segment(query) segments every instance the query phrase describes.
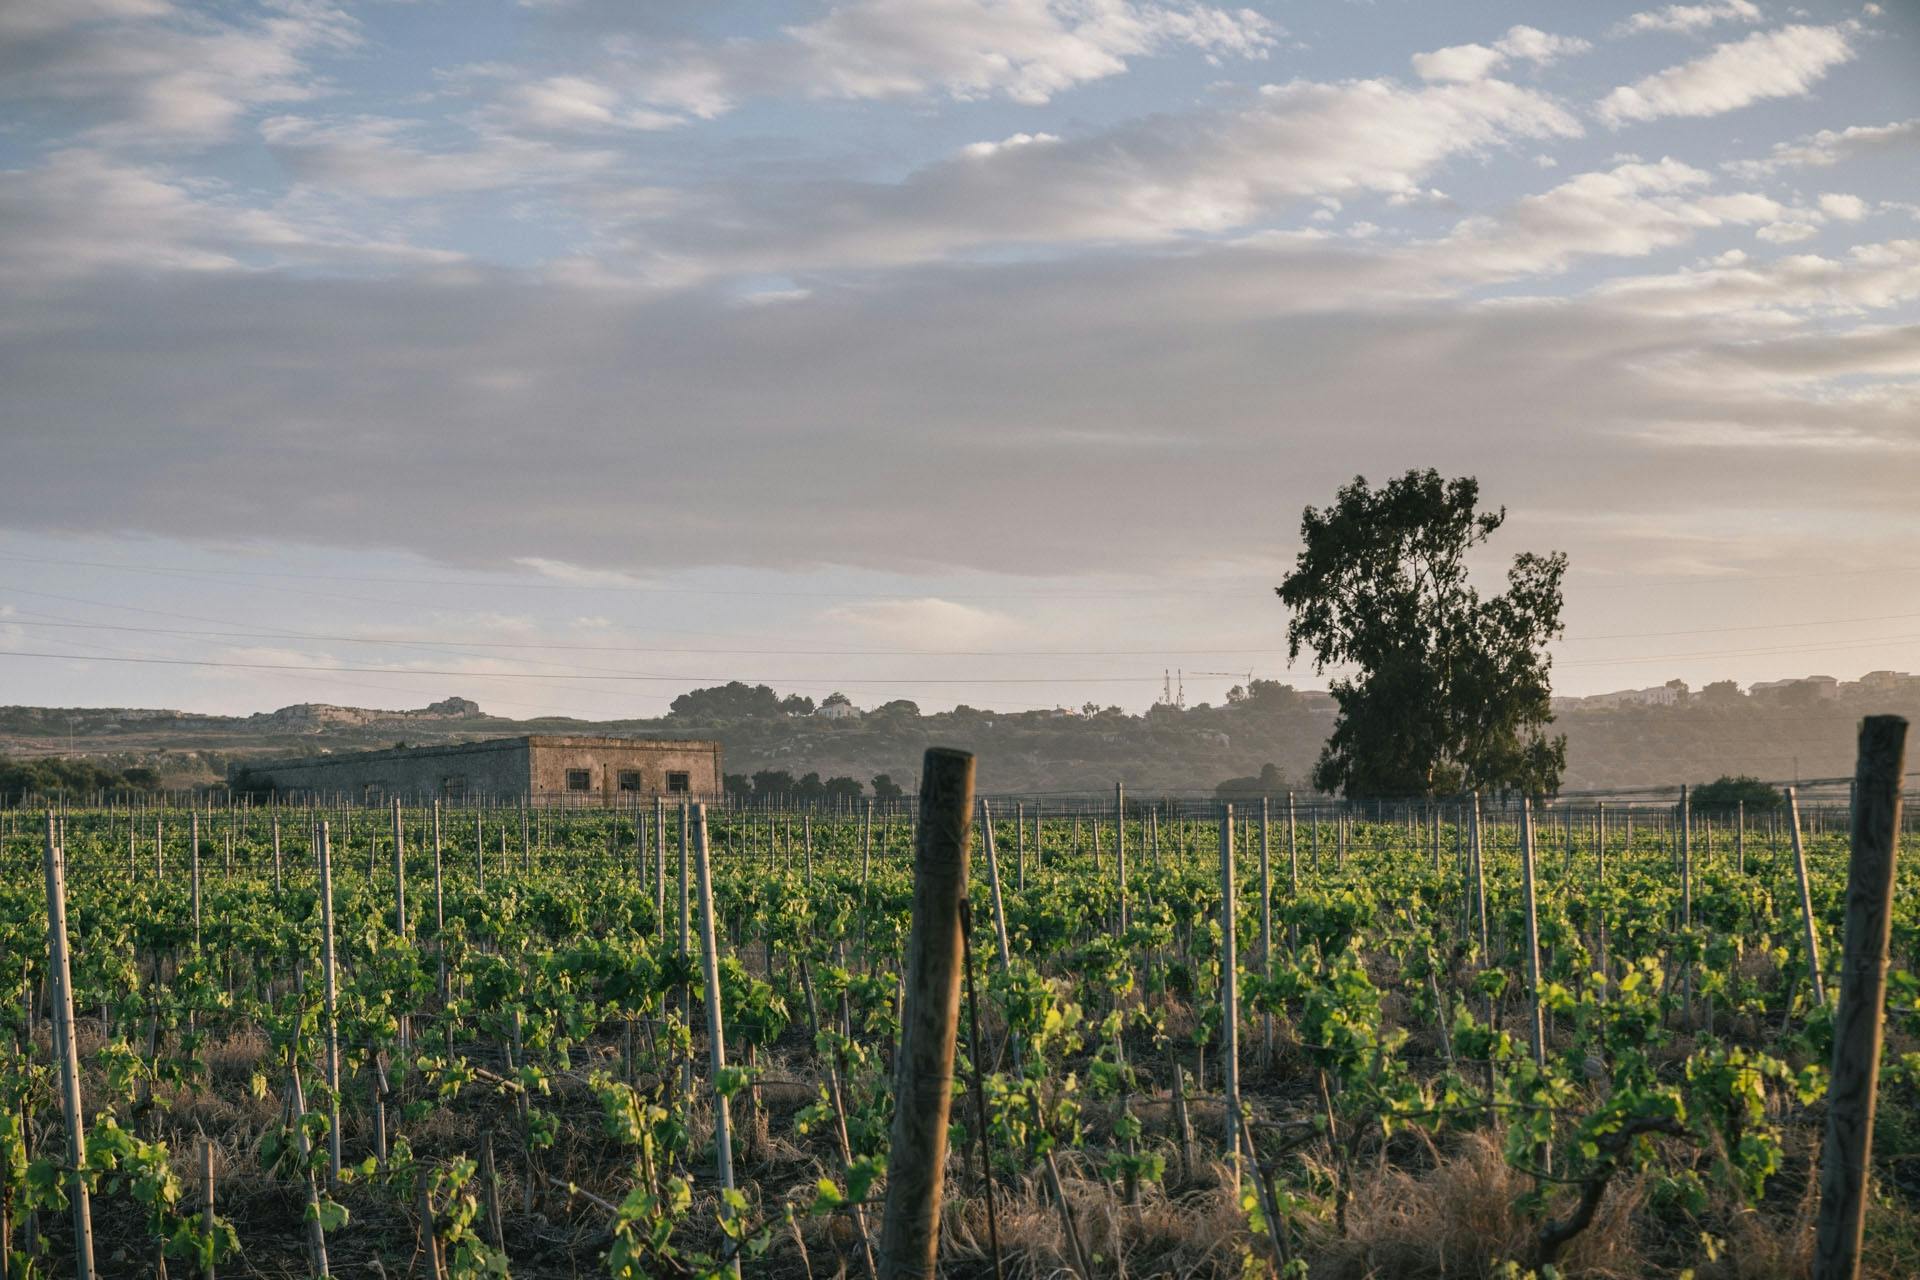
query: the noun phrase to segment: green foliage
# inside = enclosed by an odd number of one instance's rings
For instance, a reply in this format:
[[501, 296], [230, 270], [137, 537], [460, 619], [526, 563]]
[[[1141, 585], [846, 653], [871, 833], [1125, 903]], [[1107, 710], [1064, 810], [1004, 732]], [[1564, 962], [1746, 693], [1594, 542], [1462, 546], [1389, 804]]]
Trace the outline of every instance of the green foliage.
[[1784, 806], [1785, 798], [1781, 791], [1751, 776], [1723, 776], [1713, 782], [1694, 787], [1689, 796], [1694, 812], [1719, 816], [1732, 816], [1743, 803], [1748, 816], [1761, 815]]
[[1223, 798], [1256, 797], [1283, 795], [1291, 788], [1285, 773], [1277, 766], [1270, 762], [1263, 766], [1258, 775], [1226, 779], [1215, 787], [1215, 794]]
[[0, 799], [16, 799], [29, 794], [44, 796], [60, 795], [85, 796], [95, 792], [150, 792], [159, 786], [159, 777], [153, 769], [141, 766], [124, 769], [114, 769], [84, 758], [58, 757], [19, 759], [0, 756]]
[[1446, 481], [1431, 470], [1409, 472], [1376, 490], [1361, 476], [1340, 490], [1333, 507], [1305, 509], [1301, 526], [1302, 552], [1277, 593], [1292, 612], [1288, 633], [1290, 659], [1309, 647], [1318, 672], [1331, 664], [1357, 666], [1360, 674], [1331, 682], [1341, 712], [1313, 774], [1316, 788], [1359, 796], [1420, 796], [1483, 790], [1556, 791], [1565, 762], [1565, 739], [1544, 736], [1550, 721], [1547, 643], [1561, 634], [1561, 583], [1567, 564], [1564, 554], [1517, 556], [1508, 572], [1506, 593], [1483, 600], [1468, 579], [1467, 554], [1501, 528], [1506, 512], [1478, 512], [1478, 482], [1470, 477]]

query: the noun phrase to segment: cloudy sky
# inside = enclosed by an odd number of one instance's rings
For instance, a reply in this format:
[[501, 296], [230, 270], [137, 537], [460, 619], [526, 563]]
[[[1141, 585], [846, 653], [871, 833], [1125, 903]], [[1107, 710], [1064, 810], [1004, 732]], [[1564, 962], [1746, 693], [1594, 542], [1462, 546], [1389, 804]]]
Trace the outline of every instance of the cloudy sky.
[[1415, 465], [1474, 475], [1511, 516], [1496, 551], [1565, 549], [1573, 557], [1560, 692], [1920, 665], [1920, 5], [1713, 1], [1672, 6], [1317, 0], [1238, 7], [1177, 0], [648, 1], [6, 0], [0, 34], [0, 702], [249, 711], [303, 700], [410, 706], [457, 692], [509, 714], [652, 715], [689, 685], [740, 676], [810, 693], [1008, 708], [1154, 701], [1170, 667], [1201, 700], [1250, 673], [1320, 688], [1325, 677], [1284, 664], [1285, 615], [1270, 592], [1295, 550], [1299, 512], [1358, 472], [1377, 480]]

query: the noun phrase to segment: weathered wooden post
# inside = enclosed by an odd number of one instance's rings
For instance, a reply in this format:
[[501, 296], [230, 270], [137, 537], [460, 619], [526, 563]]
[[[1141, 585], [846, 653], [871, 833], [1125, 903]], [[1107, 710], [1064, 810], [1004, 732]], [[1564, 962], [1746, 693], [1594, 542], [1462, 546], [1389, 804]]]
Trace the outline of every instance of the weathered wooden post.
[[[1260, 829], [1261, 941], [1262, 977], [1268, 981], [1272, 980], [1272, 892], [1270, 858], [1270, 800], [1263, 796], [1261, 808]], [[1271, 1067], [1275, 1052], [1275, 1028], [1271, 1013], [1263, 1015], [1263, 1063]]]
[[191, 908], [194, 936], [194, 945], [196, 957], [200, 955], [202, 948], [202, 909], [199, 812], [196, 807], [191, 816], [190, 859], [191, 893]]
[[873, 800], [867, 800], [865, 806], [862, 834], [862, 850], [861, 881], [863, 896], [869, 878], [871, 859], [873, 819]]
[[1129, 917], [1126, 872], [1125, 815], [1124, 784], [1115, 783], [1115, 838], [1116, 888], [1118, 896], [1118, 931], [1124, 933], [1129, 927]]
[[205, 1280], [215, 1280], [215, 1270], [211, 1260], [214, 1252], [216, 1193], [211, 1141], [206, 1135], [202, 1134], [200, 1140], [200, 1161], [202, 1184], [202, 1211], [200, 1219], [200, 1246], [207, 1261], [204, 1273]]
[[1023, 893], [1025, 889], [1026, 867], [1026, 841], [1024, 819], [1024, 804], [1016, 804], [1014, 826], [1016, 838], [1016, 891]]
[[79, 1059], [76, 1045], [67, 930], [64, 851], [55, 836], [55, 816], [49, 811], [46, 822], [44, 869], [48, 917], [48, 942], [52, 1032], [60, 1083], [62, 1112], [68, 1140], [68, 1164], [72, 1174], [68, 1193], [73, 1216], [76, 1275], [82, 1280], [92, 1280], [95, 1275], [89, 1193], [81, 1171], [85, 1168], [85, 1126], [82, 1104]]
[[1522, 797], [1521, 844], [1526, 940], [1527, 950], [1526, 956], [1529, 1012], [1529, 1029], [1533, 1059], [1536, 1066], [1544, 1065], [1546, 1053], [1544, 1024], [1541, 1000], [1541, 970], [1536, 889], [1536, 856], [1531, 798]]
[[1821, 1196], [1817, 1222], [1814, 1280], [1854, 1280], [1859, 1271], [1883, 1030], [1883, 1004], [1889, 951], [1907, 721], [1898, 715], [1867, 716], [1860, 730], [1855, 780], [1846, 921], [1825, 1142], [1822, 1149]]
[[906, 996], [895, 1082], [896, 1108], [892, 1131], [880, 1256], [881, 1280], [931, 1280], [935, 1276], [962, 972], [961, 908], [967, 888], [975, 764], [971, 752], [932, 747], [923, 758], [911, 931], [906, 956]]
[[1226, 1149], [1233, 1174], [1236, 1199], [1241, 1175], [1241, 1154], [1239, 1140], [1241, 1117], [1238, 1071], [1238, 1012], [1237, 945], [1235, 929], [1236, 879], [1232, 805], [1222, 806], [1219, 824], [1219, 845], [1222, 898], [1220, 922], [1222, 931], [1221, 978], [1222, 1027], [1220, 1052], [1225, 1093]]
[[987, 862], [998, 958], [1003, 971], [1010, 967], [1010, 952], [1003, 900], [1002, 885], [998, 867], [996, 847], [992, 824], [989, 801], [983, 797], [980, 802], [983, 846]]
[[659, 922], [659, 933], [663, 944], [669, 936], [667, 909], [667, 877], [666, 822], [664, 798], [656, 795], [654, 811], [655, 887], [656, 918]]
[[[720, 1083], [726, 1070], [726, 1058], [717, 947], [710, 873], [710, 855], [704, 803], [695, 803], [692, 807], [698, 887], [703, 972], [712, 1080], [717, 1179], [724, 1192], [734, 1189], [729, 1101]], [[729, 1241], [728, 1267], [734, 1276], [739, 1276], [739, 1261]]]
[[440, 800], [436, 798], [432, 803], [433, 884], [435, 915], [434, 947], [436, 956], [437, 986], [443, 1014], [449, 998], [449, 986], [444, 947], [444, 898], [442, 817]]
[[1814, 986], [1816, 1002], [1823, 1007], [1829, 1002], [1820, 967], [1817, 934], [1810, 897], [1810, 884], [1800, 832], [1800, 824], [1796, 788], [1787, 787], [1786, 797], [1791, 823], [1791, 835], [1803, 928], [1803, 935], [1808, 957], [1809, 978]]
[[341, 1174], [340, 1089], [337, 1001], [337, 979], [329, 823], [322, 821], [319, 828], [318, 853], [319, 892], [321, 901], [323, 994], [325, 1022], [324, 1071], [327, 1086], [330, 1117], [329, 1136], [329, 1186], [337, 1185]]

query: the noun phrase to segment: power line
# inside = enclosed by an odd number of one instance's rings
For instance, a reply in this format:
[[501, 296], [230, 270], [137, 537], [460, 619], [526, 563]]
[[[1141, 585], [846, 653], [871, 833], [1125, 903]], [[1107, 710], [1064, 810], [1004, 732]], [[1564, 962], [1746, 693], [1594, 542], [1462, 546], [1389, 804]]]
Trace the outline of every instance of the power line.
[[[329, 574], [120, 563], [0, 554], [0, 560], [137, 573], [364, 583], [374, 585], [506, 588], [518, 590], [612, 592], [653, 595], [701, 595], [754, 598], [913, 600], [926, 598], [930, 592], [871, 592], [682, 587], [616, 582], [531, 582], [504, 580]], [[1241, 592], [1156, 587], [1086, 591], [1055, 590], [937, 593], [942, 599], [1093, 599], [1116, 598], [1160, 599], [1170, 595], [1240, 597]]]
[[244, 639], [289, 639], [416, 648], [446, 646], [481, 649], [531, 649], [547, 651], [710, 655], [725, 656], [948, 657], [1041, 657], [1280, 656], [1285, 649], [1037, 649], [1033, 650], [717, 648], [700, 646], [648, 646], [529, 641], [482, 641], [384, 636], [365, 636], [287, 631], [218, 631], [65, 621], [40, 621], [15, 617], [3, 619], [9, 625], [60, 629], [101, 630], [189, 637]]
[[245, 663], [221, 660], [147, 657], [105, 657], [20, 650], [0, 650], [0, 657], [85, 661], [99, 661], [251, 670], [302, 671], [330, 674], [336, 672], [412, 676], [431, 676], [459, 678], [615, 682], [721, 682], [737, 680], [783, 686], [836, 684], [848, 687], [937, 685], [1124, 684], [1158, 684], [1159, 677], [1100, 676], [1096, 677], [919, 677], [899, 679], [845, 679], [814, 677], [724, 676], [645, 673], [554, 675], [544, 673], [467, 671], [280, 663]]
[[[645, 646], [521, 640], [490, 641], [447, 638], [341, 634], [283, 630], [227, 630], [178, 629], [65, 620], [39, 621], [11, 617], [10, 625], [224, 639], [288, 639], [415, 648], [449, 652], [456, 649], [527, 649], [560, 652], [678, 654], [733, 656], [958, 657], [1106, 657], [1235, 656], [1280, 657], [1285, 647], [1184, 649], [1180, 648], [1100, 649], [985, 649], [717, 648], [709, 646]], [[1920, 612], [1725, 627], [1565, 637], [1557, 643], [1567, 643], [1739, 633], [1801, 627], [1858, 624], [1919, 619]], [[1793, 646], [1768, 649], [1707, 651], [1697, 654], [1631, 656], [1606, 659], [1569, 659], [1560, 665], [1607, 665], [1611, 663], [1818, 649], [1825, 646]], [[195, 616], [5, 586], [0, 587], [18, 594], [183, 618]], [[1912, 638], [1905, 635], [1840, 642], [1847, 647]], [[1202, 675], [1233, 675], [1239, 673], [1195, 672]]]

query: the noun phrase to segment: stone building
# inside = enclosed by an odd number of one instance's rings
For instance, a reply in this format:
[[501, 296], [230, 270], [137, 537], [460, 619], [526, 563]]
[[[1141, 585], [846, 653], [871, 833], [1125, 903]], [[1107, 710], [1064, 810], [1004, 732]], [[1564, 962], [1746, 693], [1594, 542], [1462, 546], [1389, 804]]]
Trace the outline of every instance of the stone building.
[[277, 792], [290, 797], [343, 798], [364, 804], [389, 798], [463, 800], [532, 798], [563, 803], [614, 804], [658, 796], [716, 799], [724, 793], [721, 745], [711, 741], [545, 735], [527, 736], [264, 762], [253, 771], [269, 778]]

